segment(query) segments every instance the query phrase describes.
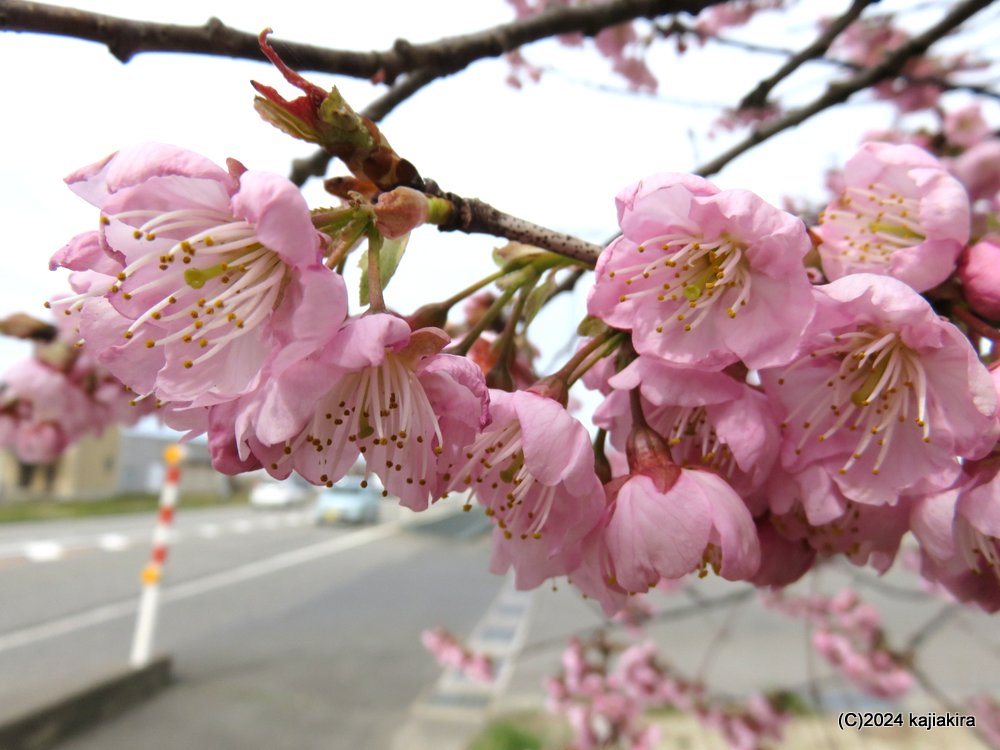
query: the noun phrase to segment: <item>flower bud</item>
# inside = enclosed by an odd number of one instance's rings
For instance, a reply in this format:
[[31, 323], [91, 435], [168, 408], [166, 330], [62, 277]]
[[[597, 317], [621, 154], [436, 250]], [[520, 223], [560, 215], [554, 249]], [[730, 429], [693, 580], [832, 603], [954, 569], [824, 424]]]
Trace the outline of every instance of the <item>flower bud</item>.
[[963, 285], [965, 298], [972, 310], [985, 317], [994, 320], [1000, 320], [1000, 236], [995, 235], [984, 238], [966, 250], [962, 258], [959, 269], [959, 276]]
[[429, 200], [422, 192], [406, 187], [399, 187], [380, 196], [374, 208], [376, 228], [386, 239], [395, 239], [406, 235], [413, 229], [427, 222], [429, 215]]

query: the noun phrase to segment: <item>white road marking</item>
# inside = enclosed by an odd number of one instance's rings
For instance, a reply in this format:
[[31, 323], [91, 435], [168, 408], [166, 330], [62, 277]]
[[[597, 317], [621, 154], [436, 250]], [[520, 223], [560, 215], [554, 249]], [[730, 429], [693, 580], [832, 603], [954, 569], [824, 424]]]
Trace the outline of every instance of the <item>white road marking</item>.
[[121, 551], [131, 546], [131, 540], [126, 536], [122, 534], [112, 533], [101, 534], [98, 540], [97, 544], [100, 549], [107, 551]]
[[209, 539], [217, 538], [220, 534], [220, 528], [217, 524], [209, 523], [207, 524], [203, 524], [199, 526], [197, 531], [198, 535], [204, 538]]
[[238, 519], [232, 523], [231, 527], [234, 532], [238, 534], [247, 534], [254, 530], [254, 523], [248, 519]]
[[[260, 577], [386, 538], [400, 532], [401, 524], [389, 523], [337, 537], [311, 546], [283, 553], [229, 570], [164, 588], [161, 600], [165, 604], [183, 600]], [[51, 638], [71, 633], [86, 627], [106, 622], [136, 612], [138, 597], [101, 606], [73, 615], [0, 635], [0, 653]]]
[[51, 540], [40, 540], [26, 543], [23, 548], [23, 554], [26, 558], [35, 562], [46, 562], [60, 559], [63, 555], [65, 551], [64, 547], [59, 543]]

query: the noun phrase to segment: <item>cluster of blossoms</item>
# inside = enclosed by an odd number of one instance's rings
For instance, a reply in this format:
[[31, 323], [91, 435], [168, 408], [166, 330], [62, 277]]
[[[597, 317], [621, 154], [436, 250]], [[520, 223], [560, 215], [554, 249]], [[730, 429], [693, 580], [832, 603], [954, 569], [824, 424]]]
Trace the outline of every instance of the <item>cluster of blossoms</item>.
[[[363, 214], [355, 205], [310, 212], [297, 188], [282, 177], [250, 171], [233, 160], [225, 171], [197, 155], [168, 146], [147, 145], [127, 150], [69, 176], [69, 186], [100, 209], [99, 229], [75, 238], [52, 262], [72, 269], [74, 294], [53, 301], [94, 358], [173, 426], [208, 435], [216, 467], [231, 474], [261, 467], [280, 479], [295, 471], [313, 483], [333, 485], [360, 459], [404, 505], [418, 511], [450, 492], [471, 491], [495, 523], [492, 570], [514, 570], [521, 589], [564, 574], [612, 614], [632, 595], [694, 572], [767, 585], [789, 584], [821, 557], [839, 553], [884, 572], [909, 528], [925, 543], [928, 574], [990, 610], [1000, 607], [994, 501], [974, 501], [992, 488], [995, 462], [986, 460], [998, 436], [996, 385], [963, 331], [939, 315], [921, 293], [949, 284], [973, 235], [965, 188], [934, 157], [910, 145], [866, 144], [846, 166], [842, 189], [813, 229], [747, 191], [722, 189], [691, 175], [660, 174], [629, 187], [617, 196], [621, 235], [600, 256], [588, 308], [600, 331], [557, 374], [532, 382], [530, 359], [519, 368], [510, 320], [491, 343], [486, 330], [512, 292], [467, 306], [473, 318], [468, 346], [443, 353], [452, 337], [415, 314], [407, 321], [382, 306], [380, 290], [364, 314], [349, 315], [344, 280], [334, 269], [343, 259], [345, 226], [358, 237], [397, 236], [429, 216], [407, 193], [387, 192]], [[593, 419], [609, 439], [608, 457], [566, 408], [569, 386], [579, 378], [605, 396]], [[530, 289], [540, 275], [529, 252], [510, 275]], [[958, 581], [972, 570], [991, 581], [972, 590]], [[943, 542], [938, 522], [951, 509], [954, 535]], [[371, 222], [358, 232], [358, 215]]]
[[[452, 204], [425, 188], [413, 165], [397, 156], [374, 125], [285, 67], [262, 38], [262, 49], [304, 96], [291, 102], [259, 83], [258, 111], [271, 122], [340, 156], [355, 176], [327, 182], [342, 205], [311, 210], [291, 181], [229, 161], [225, 169], [180, 148], [151, 144], [123, 150], [68, 177], [70, 188], [99, 209], [98, 229], [76, 237], [52, 262], [72, 270], [73, 294], [51, 302], [90, 355], [172, 426], [208, 436], [215, 466], [228, 474], [260, 468], [281, 479], [295, 471], [313, 483], [332, 486], [360, 460], [403, 505], [418, 511], [450, 493], [471, 493], [494, 521], [492, 571], [513, 570], [520, 589], [563, 575], [612, 615], [630, 596], [694, 573], [778, 587], [796, 580], [818, 560], [837, 553], [883, 572], [892, 564], [902, 536], [912, 529], [923, 546], [925, 575], [988, 610], [1000, 609], [996, 478], [997, 387], [974, 345], [989, 337], [996, 279], [982, 247], [997, 247], [975, 216], [996, 217], [996, 186], [956, 166], [989, 137], [970, 112], [949, 127], [967, 146], [946, 162], [911, 144], [868, 143], [846, 165], [834, 197], [814, 228], [745, 190], [726, 190], [691, 174], [662, 173], [639, 181], [616, 196], [621, 234], [598, 257], [584, 327], [590, 337], [558, 372], [537, 379], [525, 330], [573, 260], [519, 245], [498, 253], [501, 270], [473, 287], [403, 318], [386, 307], [383, 294], [409, 230], [422, 223], [445, 223]], [[362, 313], [351, 313], [342, 271], [347, 255], [367, 241]], [[570, 387], [579, 381], [605, 397], [594, 415], [597, 439], [568, 410]], [[449, 309], [465, 298], [468, 321], [461, 342], [445, 331]], [[495, 279], [500, 294], [479, 293]]]
[[[625, 79], [631, 90], [653, 93], [657, 90], [658, 81], [646, 63], [646, 50], [651, 40], [650, 35], [643, 35], [634, 21], [604, 28], [592, 37], [597, 51], [611, 63], [613, 72]], [[551, 8], [586, 5], [591, 0], [508, 0], [519, 19], [535, 16]], [[536, 82], [541, 76], [541, 70], [527, 62], [518, 49], [505, 55], [511, 67], [508, 84], [520, 89], [523, 74]], [[586, 38], [581, 33], [559, 34], [559, 42], [569, 46], [582, 46]]]
[[717, 730], [732, 750], [758, 750], [780, 740], [788, 717], [775, 701], [760, 695], [750, 696], [745, 703], [715, 699], [707, 695], [704, 684], [682, 678], [657, 660], [655, 643], [647, 642], [620, 649], [600, 636], [592, 641], [571, 640], [562, 656], [562, 669], [559, 675], [546, 681], [548, 711], [564, 716], [573, 731], [573, 750], [593, 750], [597, 748], [626, 748], [640, 750], [657, 746], [660, 728], [645, 723], [643, 717], [649, 710], [669, 708], [691, 715], [704, 727]]
[[24, 317], [23, 332], [18, 333], [5, 326], [5, 333], [30, 338], [52, 339], [38, 341], [31, 356], [11, 366], [0, 379], [0, 445], [11, 448], [21, 462], [32, 465], [53, 463], [71, 445], [84, 436], [101, 434], [106, 427], [117, 424], [132, 424], [150, 410], [133, 406], [132, 395], [120, 382], [96, 362], [91, 354], [68, 344], [59, 335], [58, 329], [46, 327], [42, 331], [36, 322]]
[[902, 697], [913, 686], [913, 678], [902, 658], [888, 649], [881, 626], [881, 617], [874, 607], [860, 601], [855, 591], [845, 590], [833, 596], [816, 595], [807, 597], [796, 597], [785, 594], [771, 594], [764, 597], [765, 604], [775, 610], [811, 623], [816, 627], [813, 633], [813, 646], [826, 660], [866, 693], [879, 698], [892, 699]]
[[438, 663], [443, 667], [449, 668], [478, 682], [489, 683], [495, 679], [494, 664], [489, 655], [471, 650], [464, 646], [454, 635], [443, 628], [426, 629], [421, 635], [421, 641], [424, 647], [435, 656]]

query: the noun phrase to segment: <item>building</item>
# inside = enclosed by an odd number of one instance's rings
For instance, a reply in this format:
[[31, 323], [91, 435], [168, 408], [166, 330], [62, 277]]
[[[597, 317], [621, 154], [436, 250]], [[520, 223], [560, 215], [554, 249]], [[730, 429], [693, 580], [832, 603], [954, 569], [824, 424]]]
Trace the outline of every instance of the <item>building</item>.
[[[81, 500], [104, 498], [125, 494], [154, 494], [160, 492], [165, 474], [163, 451], [175, 442], [175, 438], [139, 432], [123, 432], [116, 427], [108, 427], [101, 436], [86, 436], [73, 445], [53, 463], [40, 465], [25, 464], [10, 450], [0, 451], [0, 503], [34, 499]], [[229, 495], [233, 491], [232, 480], [212, 469], [207, 443], [199, 442], [185, 443], [180, 492]]]

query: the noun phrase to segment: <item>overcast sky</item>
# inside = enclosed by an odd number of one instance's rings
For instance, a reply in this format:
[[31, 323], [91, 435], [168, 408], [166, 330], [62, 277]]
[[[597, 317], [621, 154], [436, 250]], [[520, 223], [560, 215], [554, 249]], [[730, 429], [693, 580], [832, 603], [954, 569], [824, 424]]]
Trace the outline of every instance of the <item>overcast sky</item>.
[[[395, 148], [446, 189], [481, 198], [513, 214], [599, 242], [616, 230], [613, 196], [623, 186], [653, 172], [689, 170], [725, 149], [732, 136], [708, 137], [713, 110], [687, 103], [735, 102], [781, 63], [778, 58], [711, 47], [677, 58], [667, 44], [650, 58], [662, 81], [659, 98], [601, 93], [581, 80], [622, 88], [596, 54], [543, 42], [523, 51], [530, 60], [559, 70], [518, 92], [503, 83], [509, 69], [503, 60], [485, 60], [428, 88], [387, 117], [382, 128]], [[293, 94], [274, 69], [250, 61], [145, 53], [124, 66], [98, 44], [50, 36], [0, 33], [0, 68], [4, 71], [0, 200], [0, 316], [19, 310], [44, 315], [41, 301], [63, 289], [63, 278], [47, 270], [47, 258], [74, 234], [96, 227], [97, 211], [73, 195], [61, 181], [66, 174], [128, 144], [152, 139], [184, 146], [222, 163], [231, 155], [251, 168], [286, 173], [291, 159], [311, 153], [311, 146], [288, 138], [259, 119], [252, 108], [251, 77]], [[253, 32], [272, 26], [276, 37], [343, 48], [384, 50], [399, 36], [417, 42], [480, 29], [511, 19], [513, 13], [503, 0], [416, 2], [409, 0], [253, 3], [235, 1], [152, 3], [117, 0], [84, 0], [73, 5], [87, 10], [167, 22], [200, 24], [213, 14], [230, 26]], [[883, 105], [863, 103], [831, 113], [745, 156], [716, 178], [720, 186], [748, 188], [777, 203], [784, 194], [822, 200], [822, 171], [847, 159], [866, 130], [888, 126], [893, 113]], [[386, 300], [400, 311], [445, 296], [488, 272], [494, 239], [442, 235], [428, 229], [416, 234]], [[810, 40], [815, 30], [800, 8], [801, 18], [766, 17], [751, 33], [757, 41], [785, 46]], [[812, 97], [830, 72], [815, 65], [804, 70], [778, 91], [798, 102]], [[309, 73], [320, 86], [338, 85], [354, 107], [360, 109], [380, 91], [365, 82]], [[582, 307], [554, 310], [543, 326], [561, 336], [573, 330]], [[25, 347], [0, 341], [0, 369], [26, 353]], [[316, 180], [305, 191], [311, 206], [329, 204]], [[847, 4], [830, 2], [823, 7], [832, 14]]]

